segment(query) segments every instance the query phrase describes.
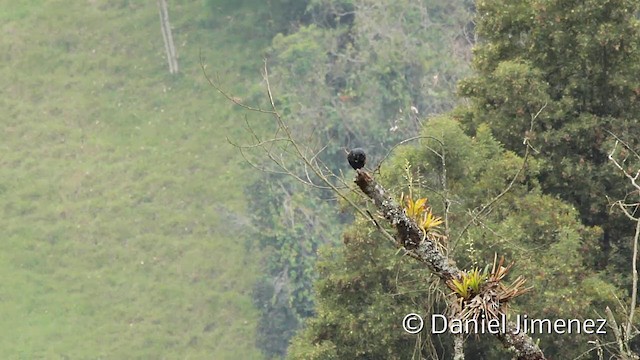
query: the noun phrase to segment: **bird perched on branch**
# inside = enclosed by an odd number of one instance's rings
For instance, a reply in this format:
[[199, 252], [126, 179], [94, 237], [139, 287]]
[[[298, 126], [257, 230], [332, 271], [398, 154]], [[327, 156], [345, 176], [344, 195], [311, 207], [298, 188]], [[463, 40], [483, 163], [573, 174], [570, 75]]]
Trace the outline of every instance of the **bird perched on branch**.
[[363, 168], [366, 162], [366, 156], [365, 151], [361, 148], [354, 148], [348, 153], [347, 158], [348, 161], [352, 168], [355, 170]]

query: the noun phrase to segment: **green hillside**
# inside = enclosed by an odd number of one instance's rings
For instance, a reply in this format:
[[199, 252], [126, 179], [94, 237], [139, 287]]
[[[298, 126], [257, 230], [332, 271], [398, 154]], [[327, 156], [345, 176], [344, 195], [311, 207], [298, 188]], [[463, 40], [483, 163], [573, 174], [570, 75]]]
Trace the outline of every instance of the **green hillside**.
[[249, 296], [256, 276], [257, 261], [242, 237], [244, 201], [243, 187], [256, 173], [243, 170], [243, 162], [224, 136], [242, 137], [243, 113], [237, 112], [206, 83], [199, 66], [198, 53], [202, 50], [209, 68], [219, 73], [225, 86], [246, 88], [259, 81], [260, 50], [268, 40], [237, 25], [235, 14], [216, 14], [202, 1], [171, 2], [169, 9], [182, 73], [169, 76], [155, 1], [0, 1], [0, 194], [2, 214], [0, 221], [0, 353], [4, 359], [66, 358], [71, 359], [253, 359], [261, 357], [254, 346], [256, 311]]

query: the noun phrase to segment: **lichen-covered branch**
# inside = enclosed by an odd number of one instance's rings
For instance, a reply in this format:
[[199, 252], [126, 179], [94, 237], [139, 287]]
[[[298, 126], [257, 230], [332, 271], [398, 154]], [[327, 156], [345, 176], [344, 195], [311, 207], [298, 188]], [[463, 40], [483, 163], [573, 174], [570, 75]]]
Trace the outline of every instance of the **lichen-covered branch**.
[[424, 235], [422, 231], [415, 222], [406, 215], [402, 207], [397, 204], [391, 197], [386, 194], [386, 190], [373, 179], [370, 174], [363, 170], [357, 170], [356, 183], [365, 194], [372, 199], [385, 218], [394, 226], [398, 233], [398, 241], [412, 256], [427, 264], [434, 273], [444, 281], [457, 277], [460, 271], [453, 262], [445, 257], [437, 248], [434, 242], [428, 241], [422, 241]]
[[524, 360], [522, 359], [533, 360], [545, 360], [546, 358], [538, 346], [529, 335], [523, 332], [516, 333], [517, 329], [517, 325], [511, 321], [506, 322], [506, 333], [499, 333], [496, 335], [506, 348], [514, 350], [517, 356], [517, 359]]
[[[381, 185], [377, 183], [369, 173], [362, 169], [357, 169], [355, 182], [363, 193], [373, 200], [376, 207], [380, 210], [382, 214], [397, 231], [397, 241], [407, 252], [410, 256], [424, 263], [441, 279], [445, 281], [458, 278], [461, 273], [453, 261], [442, 254], [434, 242], [425, 237], [423, 232], [413, 220], [407, 216], [403, 208], [392, 199]], [[524, 333], [513, 333], [518, 326], [512, 322], [506, 322], [507, 331], [498, 335], [498, 339], [502, 342], [505, 347], [513, 351], [519, 360], [544, 360], [545, 356], [530, 336]]]

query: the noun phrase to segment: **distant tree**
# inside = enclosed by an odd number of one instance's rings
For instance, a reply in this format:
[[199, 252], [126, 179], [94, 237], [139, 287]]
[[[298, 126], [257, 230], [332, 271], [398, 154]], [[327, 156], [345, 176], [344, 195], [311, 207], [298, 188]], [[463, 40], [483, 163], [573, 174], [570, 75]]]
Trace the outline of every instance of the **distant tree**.
[[[465, 36], [465, 29], [470, 19], [467, 3], [459, 0], [445, 6], [437, 1], [428, 1], [391, 3], [382, 1], [314, 0], [309, 2], [304, 15], [274, 37], [268, 55], [270, 78], [278, 92], [274, 100], [287, 121], [293, 134], [310, 148], [317, 150], [318, 159], [335, 174], [344, 169], [345, 148], [363, 146], [370, 149], [368, 163], [374, 166], [384, 152], [400, 139], [417, 134], [423, 114], [443, 111], [451, 108], [455, 102], [453, 92], [456, 79], [465, 74], [471, 40]], [[262, 198], [255, 202], [256, 223], [261, 230], [254, 237], [265, 251], [265, 276], [256, 287], [255, 298], [263, 312], [261, 320], [259, 342], [267, 354], [283, 354], [292, 331], [305, 318], [313, 314], [313, 281], [316, 273], [313, 267], [319, 246], [338, 243], [345, 223], [352, 221], [352, 214], [336, 212], [335, 195], [328, 189], [307, 188], [299, 180], [273, 173], [251, 185], [248, 190], [251, 194], [260, 193]], [[298, 159], [284, 160], [280, 162], [305, 180], [305, 167]], [[273, 300], [271, 294], [277, 282], [285, 282], [279, 301]], [[260, 104], [265, 92], [261, 89], [249, 98]]]
[[265, 254], [262, 266], [264, 273], [256, 285], [254, 292], [254, 301], [263, 314], [258, 321], [257, 344], [269, 356], [279, 357], [284, 356], [290, 340], [305, 318], [314, 315], [313, 281], [317, 278], [314, 266], [318, 249], [322, 245], [336, 243], [341, 230], [340, 222], [335, 212], [336, 201], [322, 201], [315, 197], [307, 196], [308, 192], [303, 185], [272, 175], [266, 175], [247, 189], [247, 195], [253, 198], [253, 221], [256, 231], [250, 235], [256, 239], [261, 252]]
[[[586, 1], [538, 0], [493, 0], [477, 2], [477, 36], [480, 40], [474, 51], [473, 65], [477, 75], [460, 82], [460, 93], [472, 101], [468, 113], [461, 117], [472, 135], [480, 124], [488, 124], [498, 140], [509, 149], [522, 154], [522, 133], [528, 131], [527, 137], [537, 151], [535, 157], [541, 160], [541, 169], [536, 177], [544, 191], [567, 200], [577, 208], [584, 224], [602, 226], [601, 245], [594, 259], [600, 268], [610, 265], [610, 276], [620, 283], [618, 278], [629, 259], [627, 248], [630, 232], [624, 229], [624, 218], [608, 210], [608, 198], [620, 199], [628, 190], [620, 174], [612, 171], [607, 165], [607, 153], [613, 141], [609, 133], [624, 134], [632, 146], [640, 145], [640, 128], [636, 125], [640, 115], [640, 24], [638, 20], [639, 2], [634, 0]], [[546, 108], [530, 132], [530, 118], [543, 104]]]
[[308, 10], [315, 22], [292, 33], [279, 35], [274, 38], [269, 58], [272, 82], [279, 91], [276, 101], [283, 114], [290, 118], [290, 125], [299, 135], [314, 133], [314, 141], [327, 146], [324, 152], [328, 165], [335, 167], [342, 159], [343, 148], [367, 145], [383, 151], [402, 139], [413, 136], [419, 132], [421, 119], [428, 114], [436, 114], [451, 109], [457, 101], [453, 95], [456, 81], [466, 74], [471, 40], [464, 33], [471, 19], [467, 3], [460, 0], [443, 5], [440, 1], [422, 0], [417, 2], [405, 0], [391, 2], [378, 0], [356, 1], [334, 0], [316, 0], [311, 2]]

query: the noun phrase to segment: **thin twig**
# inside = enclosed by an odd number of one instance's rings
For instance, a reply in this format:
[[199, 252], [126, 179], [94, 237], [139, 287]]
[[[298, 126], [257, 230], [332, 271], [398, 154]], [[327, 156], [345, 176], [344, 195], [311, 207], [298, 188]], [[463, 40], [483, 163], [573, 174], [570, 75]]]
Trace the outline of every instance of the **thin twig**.
[[442, 145], [444, 144], [438, 139], [432, 136], [416, 136], [404, 140], [394, 145], [378, 163], [374, 170], [375, 173], [379, 172], [379, 170], [382, 164], [394, 150], [398, 147], [407, 143], [415, 140], [429, 138], [427, 139], [432, 139], [438, 142]]
[[245, 104], [238, 100], [238, 99], [222, 89], [218, 84], [218, 83], [212, 80], [206, 71], [206, 65], [204, 64], [204, 60], [202, 54], [202, 49], [200, 49], [199, 54], [200, 66], [203, 72], [205, 78], [211, 86], [215, 89], [221, 94], [228, 100], [237, 105], [247, 110], [262, 113], [274, 115], [273, 111], [263, 109], [250, 106]]

